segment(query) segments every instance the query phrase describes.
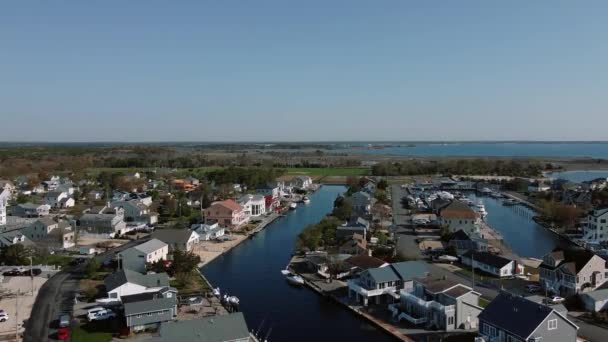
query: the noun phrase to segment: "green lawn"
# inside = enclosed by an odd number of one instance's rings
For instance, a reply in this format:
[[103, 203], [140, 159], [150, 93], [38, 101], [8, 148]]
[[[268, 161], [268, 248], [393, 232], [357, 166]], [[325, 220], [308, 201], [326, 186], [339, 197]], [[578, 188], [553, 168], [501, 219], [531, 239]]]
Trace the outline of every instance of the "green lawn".
[[321, 176], [359, 176], [368, 175], [370, 170], [367, 168], [362, 168], [357, 168], [287, 168], [287, 175], [298, 175]]
[[112, 335], [110, 326], [118, 324], [107, 324], [111, 321], [103, 321], [101, 322], [93, 322], [74, 328], [72, 331], [71, 342], [108, 342], [112, 340]]

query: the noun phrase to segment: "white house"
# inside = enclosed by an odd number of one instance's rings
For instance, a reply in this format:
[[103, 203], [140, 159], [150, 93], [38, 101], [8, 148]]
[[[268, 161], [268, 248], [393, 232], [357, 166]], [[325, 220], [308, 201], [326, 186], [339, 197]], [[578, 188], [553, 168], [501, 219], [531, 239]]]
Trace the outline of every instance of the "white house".
[[104, 280], [104, 284], [109, 298], [119, 300], [124, 296], [139, 294], [149, 292], [158, 292], [161, 288], [169, 286], [169, 278], [166, 273], [144, 274], [127, 269], [122, 269], [107, 276]]
[[476, 252], [470, 251], [462, 255], [461, 262], [465, 265], [472, 266], [474, 268], [501, 278], [506, 277], [510, 277], [518, 275], [524, 275], [524, 265], [518, 264], [515, 260], [511, 260], [488, 252]]
[[4, 189], [0, 191], [0, 225], [6, 225], [7, 221], [7, 214], [6, 209], [8, 205], [8, 201], [10, 198], [10, 193], [5, 189]]
[[290, 181], [290, 183], [291, 187], [295, 188], [304, 189], [304, 190], [308, 189], [312, 186], [313, 182], [311, 177], [309, 176], [304, 175], [300, 175], [295, 177]]
[[12, 215], [22, 217], [38, 217], [45, 216], [49, 215], [50, 205], [46, 204], [21, 203], [23, 204], [17, 204], [12, 210]]
[[248, 194], [241, 197], [238, 202], [244, 209], [246, 215], [250, 217], [258, 217], [266, 213], [266, 201], [263, 195], [254, 195]]
[[68, 191], [50, 191], [45, 194], [44, 198], [45, 204], [51, 205], [51, 208], [59, 208], [64, 207], [73, 206], [74, 204], [73, 200], [68, 202], [69, 196]]
[[608, 207], [603, 209], [598, 209], [590, 211], [587, 216], [586, 225], [584, 226], [583, 239], [586, 242], [592, 244], [599, 244], [608, 241]]
[[207, 224], [202, 223], [200, 224], [193, 224], [190, 229], [194, 231], [199, 235], [201, 241], [207, 241], [219, 238], [219, 237], [224, 236], [225, 232], [225, 228], [220, 226], [216, 221], [215, 223]]
[[154, 224], [158, 222], [158, 214], [150, 210], [148, 205], [143, 202], [139, 200], [131, 200], [127, 201], [116, 201], [112, 202], [110, 206], [113, 208], [122, 208], [124, 211], [124, 216], [126, 221], [144, 222], [148, 224]]

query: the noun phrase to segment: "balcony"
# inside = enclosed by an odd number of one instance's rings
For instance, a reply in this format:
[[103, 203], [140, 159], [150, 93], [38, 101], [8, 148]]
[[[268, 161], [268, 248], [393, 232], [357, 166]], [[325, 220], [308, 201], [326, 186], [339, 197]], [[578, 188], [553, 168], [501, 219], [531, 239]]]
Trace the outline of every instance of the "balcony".
[[456, 306], [452, 305], [446, 306], [436, 301], [427, 301], [414, 295], [411, 291], [403, 290], [400, 292], [401, 296], [402, 302], [407, 302], [415, 305], [419, 307], [419, 308], [423, 308], [427, 310], [432, 310], [439, 311], [444, 313], [454, 311]]
[[349, 289], [354, 291], [361, 295], [366, 297], [370, 297], [377, 296], [385, 294], [390, 294], [394, 296], [394, 292], [396, 292], [396, 287], [388, 287], [381, 289], [367, 289], [363, 287], [357, 280], [348, 280], [347, 282]]

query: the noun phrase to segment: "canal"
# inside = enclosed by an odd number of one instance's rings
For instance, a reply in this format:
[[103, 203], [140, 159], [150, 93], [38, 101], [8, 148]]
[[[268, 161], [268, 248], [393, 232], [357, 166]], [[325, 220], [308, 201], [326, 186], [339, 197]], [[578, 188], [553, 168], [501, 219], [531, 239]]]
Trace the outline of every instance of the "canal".
[[300, 204], [297, 209], [288, 213], [270, 225], [251, 240], [246, 241], [203, 267], [202, 271], [212, 284], [230, 295], [236, 295], [240, 300], [240, 308], [245, 315], [249, 328], [255, 331], [261, 331], [258, 335], [263, 338], [269, 333], [268, 341], [393, 341], [393, 338], [378, 330], [346, 309], [318, 295], [309, 289], [293, 287], [287, 284], [280, 272], [290, 260], [296, 238], [300, 231], [306, 226], [320, 221], [331, 209], [335, 198], [346, 190], [343, 186], [324, 186], [310, 197], [311, 203], [307, 205]]
[[470, 197], [476, 204], [479, 199], [483, 202], [488, 213], [486, 220], [487, 223], [502, 234], [504, 241], [517, 255], [524, 257], [532, 257], [539, 258], [556, 247], [567, 248], [571, 244], [538, 224], [531, 218], [536, 214], [532, 210], [521, 205], [511, 206], [503, 206], [503, 199], [498, 199], [491, 197], [470, 195]]

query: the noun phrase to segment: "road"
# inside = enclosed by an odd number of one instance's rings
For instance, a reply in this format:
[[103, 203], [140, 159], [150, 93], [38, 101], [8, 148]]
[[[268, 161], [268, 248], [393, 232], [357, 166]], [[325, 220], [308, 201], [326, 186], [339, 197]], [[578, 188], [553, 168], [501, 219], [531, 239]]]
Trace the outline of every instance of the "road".
[[[73, 267], [69, 267], [53, 276], [40, 288], [29, 319], [27, 322], [23, 340], [25, 342], [39, 342], [51, 340], [55, 337], [55, 327], [53, 323], [57, 320], [61, 312], [73, 312], [74, 298], [79, 289], [79, 283], [87, 264], [83, 264]], [[116, 253], [146, 241], [147, 239], [133, 241], [99, 255], [95, 258], [102, 262], [113, 257]]]

